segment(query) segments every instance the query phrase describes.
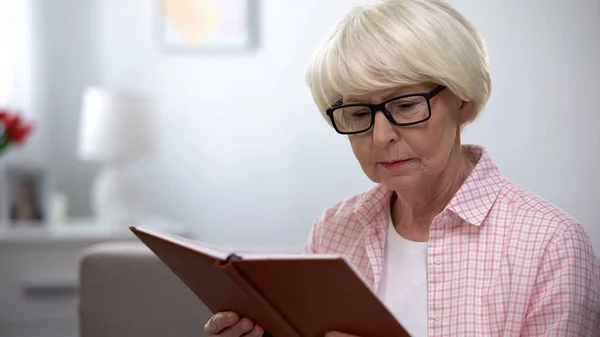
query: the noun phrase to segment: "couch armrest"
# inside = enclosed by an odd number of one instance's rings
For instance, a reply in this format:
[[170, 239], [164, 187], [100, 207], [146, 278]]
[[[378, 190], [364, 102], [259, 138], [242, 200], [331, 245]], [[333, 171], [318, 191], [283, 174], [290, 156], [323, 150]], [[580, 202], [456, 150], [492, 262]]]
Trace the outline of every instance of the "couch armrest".
[[103, 243], [91, 247], [83, 253], [80, 265], [80, 297], [79, 312], [81, 337], [169, 337], [202, 336], [204, 325], [212, 314], [194, 294], [147, 248], [142, 243]]

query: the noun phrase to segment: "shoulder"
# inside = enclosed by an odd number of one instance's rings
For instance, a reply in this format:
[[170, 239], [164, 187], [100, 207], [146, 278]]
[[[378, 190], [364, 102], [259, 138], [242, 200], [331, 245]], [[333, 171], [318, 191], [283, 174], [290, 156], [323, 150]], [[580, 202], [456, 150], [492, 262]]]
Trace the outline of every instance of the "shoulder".
[[[531, 291], [530, 306], [528, 314], [528, 325], [537, 326], [539, 321], [551, 321], [555, 324], [563, 324], [565, 328], [581, 331], [592, 331], [600, 321], [600, 262], [594, 253], [590, 238], [582, 224], [566, 212], [548, 201], [519, 185], [508, 181], [502, 191], [500, 201], [510, 205], [510, 217], [514, 219], [510, 225], [508, 252], [508, 258], [511, 262], [511, 273], [520, 280], [530, 279]], [[579, 320], [586, 321], [585, 325], [580, 323]], [[567, 326], [576, 321], [577, 325]], [[527, 279], [525, 275], [532, 277]]]
[[[578, 221], [565, 211], [545, 199], [503, 176], [485, 149], [479, 146], [464, 145], [464, 151], [476, 165], [471, 175], [461, 190], [463, 194], [456, 204], [469, 204], [469, 207], [457, 207], [467, 218], [470, 214], [473, 220], [479, 220], [481, 215], [489, 225], [490, 232], [503, 231], [518, 240], [530, 240], [547, 242], [567, 231], [586, 233], [584, 229]], [[477, 207], [477, 212], [472, 211], [472, 207]], [[473, 215], [469, 213], [478, 213]]]
[[340, 244], [348, 245], [357, 240], [365, 227], [360, 220], [360, 212], [366, 208], [374, 212], [383, 209], [385, 200], [389, 200], [388, 196], [389, 192], [386, 188], [381, 185], [376, 185], [370, 189], [344, 199], [325, 209], [315, 222], [313, 226], [307, 246], [307, 250], [313, 253], [331, 253], [334, 245], [339, 248]]
[[325, 209], [319, 218], [320, 225], [329, 225], [343, 223], [353, 222], [355, 215], [355, 211], [362, 201], [372, 190], [368, 190], [354, 195], [337, 202], [329, 207]]
[[500, 192], [490, 215], [495, 221], [496, 225], [502, 224], [503, 229], [508, 235], [509, 252], [519, 255], [527, 253], [528, 256], [537, 257], [540, 264], [546, 259], [561, 246], [565, 258], [583, 256], [592, 264], [597, 264], [589, 236], [582, 224], [565, 211], [542, 197], [511, 181], [506, 180]]
[[512, 219], [512, 225], [524, 231], [555, 236], [560, 234], [568, 230], [573, 231], [585, 231], [578, 221], [564, 210], [538, 195], [528, 190], [522, 186], [506, 179], [502, 187], [498, 196], [496, 208], [504, 208], [508, 217]]

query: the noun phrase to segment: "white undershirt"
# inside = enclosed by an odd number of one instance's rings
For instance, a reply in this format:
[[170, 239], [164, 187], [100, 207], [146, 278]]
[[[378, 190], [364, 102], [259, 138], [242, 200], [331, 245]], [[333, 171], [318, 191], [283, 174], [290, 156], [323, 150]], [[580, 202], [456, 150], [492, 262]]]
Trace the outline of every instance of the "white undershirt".
[[380, 298], [411, 336], [419, 337], [428, 335], [427, 284], [427, 242], [416, 242], [405, 239], [397, 233], [394, 227], [390, 225], [387, 235], [384, 267], [381, 280], [377, 293]]

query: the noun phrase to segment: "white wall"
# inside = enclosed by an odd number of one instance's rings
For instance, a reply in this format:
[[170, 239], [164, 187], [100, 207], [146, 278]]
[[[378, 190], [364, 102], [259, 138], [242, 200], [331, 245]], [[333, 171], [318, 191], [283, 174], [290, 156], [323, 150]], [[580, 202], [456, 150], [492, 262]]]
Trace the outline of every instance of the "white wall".
[[6, 152], [3, 156], [7, 156], [6, 161], [12, 164], [16, 163], [32, 165], [44, 165], [48, 159], [48, 150], [46, 145], [48, 138], [48, 130], [46, 126], [45, 101], [45, 54], [43, 48], [43, 42], [41, 22], [42, 17], [40, 13], [38, 3], [32, 0], [24, 0], [16, 1], [0, 0], [0, 106], [20, 111], [26, 120], [34, 122], [35, 130], [23, 145]]
[[75, 0], [33, 0], [43, 14], [40, 21], [43, 28], [43, 48], [46, 60], [45, 79], [47, 126], [50, 131], [48, 145], [50, 156], [50, 163], [55, 189], [68, 195], [71, 216], [81, 216], [90, 214], [89, 192], [96, 168], [94, 165], [84, 164], [77, 160], [75, 153], [81, 94], [85, 86], [96, 81], [97, 66], [96, 61], [98, 54], [96, 48], [97, 32], [100, 28], [94, 2]]
[[[79, 94], [84, 84], [99, 84], [114, 88], [132, 88], [148, 91], [157, 98], [160, 125], [159, 152], [139, 165], [154, 209], [175, 219], [195, 224], [199, 238], [207, 241], [251, 244], [302, 245], [314, 220], [324, 208], [338, 200], [370, 186], [353, 157], [346, 139], [334, 133], [320, 117], [305, 86], [304, 73], [310, 55], [334, 22], [353, 5], [370, 1], [346, 0], [261, 1], [261, 48], [255, 53], [239, 55], [168, 54], [157, 45], [154, 30], [154, 0], [108, 0], [84, 2], [73, 0], [53, 0], [65, 6], [54, 7], [52, 17], [60, 32], [78, 37], [74, 43], [64, 43], [49, 50], [61, 60], [53, 75], [67, 77], [57, 95], [51, 97], [64, 128], [52, 155], [62, 158], [62, 187], [79, 202], [73, 212], [85, 212], [83, 203], [93, 168], [77, 163], [73, 156]], [[466, 131], [465, 141], [485, 145], [506, 176], [522, 184], [567, 210], [583, 222], [593, 240], [596, 252], [600, 252], [600, 217], [596, 205], [600, 199], [600, 179], [595, 172], [600, 163], [600, 115], [597, 108], [600, 104], [600, 13], [597, 0], [559, 1], [531, 0], [475, 1], [471, 0], [452, 0], [454, 4], [479, 27], [487, 41], [491, 56], [494, 85], [493, 95], [482, 119]], [[69, 21], [78, 10], [84, 17]]]

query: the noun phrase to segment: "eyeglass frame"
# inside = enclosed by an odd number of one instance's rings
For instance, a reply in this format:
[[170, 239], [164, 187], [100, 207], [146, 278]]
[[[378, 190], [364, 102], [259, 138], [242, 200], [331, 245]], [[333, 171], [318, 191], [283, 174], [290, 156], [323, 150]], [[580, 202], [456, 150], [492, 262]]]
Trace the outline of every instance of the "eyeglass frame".
[[[386, 100], [378, 104], [362, 103], [355, 103], [343, 105], [343, 104], [337, 105], [339, 106], [334, 105], [326, 110], [326, 113], [329, 117], [335, 130], [340, 134], [347, 135], [357, 134], [367, 132], [374, 126], [375, 116], [377, 111], [381, 111], [390, 123], [396, 126], [409, 126], [422, 123], [430, 119], [431, 115], [431, 105], [430, 100], [446, 88], [446, 86], [439, 85], [431, 91], [424, 93], [416, 93], [398, 96]], [[407, 123], [397, 123], [386, 108], [385, 106], [389, 103], [396, 100], [411, 97], [424, 97], [427, 103], [428, 111], [428, 116], [425, 118], [419, 121]], [[371, 111], [371, 122], [367, 128], [363, 130], [348, 132], [340, 131], [335, 122], [333, 114], [335, 110], [350, 107], [358, 107], [368, 107]]]

